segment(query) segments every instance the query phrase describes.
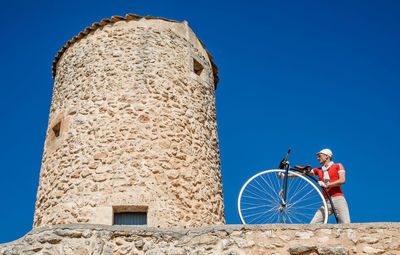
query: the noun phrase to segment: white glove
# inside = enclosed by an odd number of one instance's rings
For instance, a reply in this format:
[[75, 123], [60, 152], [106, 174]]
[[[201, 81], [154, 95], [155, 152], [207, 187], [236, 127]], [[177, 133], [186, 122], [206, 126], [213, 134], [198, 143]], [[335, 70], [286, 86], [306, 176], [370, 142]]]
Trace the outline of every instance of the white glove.
[[326, 183], [322, 181], [318, 181], [318, 184], [320, 187], [327, 188], [327, 184]]
[[285, 174], [284, 174], [280, 172], [278, 174], [278, 178], [284, 178]]

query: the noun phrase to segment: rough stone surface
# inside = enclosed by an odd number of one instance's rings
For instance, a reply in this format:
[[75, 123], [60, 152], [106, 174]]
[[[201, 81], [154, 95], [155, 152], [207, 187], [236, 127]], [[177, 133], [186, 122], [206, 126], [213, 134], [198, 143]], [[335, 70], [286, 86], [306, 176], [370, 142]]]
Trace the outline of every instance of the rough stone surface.
[[[172, 254], [176, 255], [193, 254], [235, 254], [239, 255], [250, 254], [313, 255], [396, 254], [400, 254], [400, 249], [398, 245], [400, 238], [400, 223], [369, 223], [365, 224], [329, 225], [224, 225], [188, 229], [176, 228], [155, 228], [80, 224], [62, 225], [36, 228], [20, 239], [13, 242], [0, 245], [0, 254], [49, 254], [72, 255], [105, 254], [127, 255]], [[350, 229], [356, 236], [373, 236], [379, 240], [370, 244], [363, 242], [354, 243], [352, 235], [337, 235], [336, 232], [347, 233]], [[297, 234], [300, 232], [311, 232], [315, 234], [308, 239], [304, 239]], [[327, 237], [329, 242], [320, 243], [316, 240]], [[281, 239], [282, 234], [292, 238], [286, 241]], [[390, 240], [390, 245], [386, 242]]]
[[113, 23], [105, 23], [85, 36], [81, 36], [66, 48], [56, 63], [54, 89], [44, 150], [34, 218], [34, 227], [62, 224], [80, 223], [113, 225], [113, 212], [136, 211], [147, 211], [148, 227], [197, 227], [224, 223], [224, 211], [215, 107], [215, 85], [212, 62], [203, 45], [185, 22], [172, 22], [161, 19], [143, 19], [119, 20], [115, 18]]
[[307, 253], [308, 254], [312, 252], [317, 250], [317, 247], [314, 245], [297, 245], [289, 248], [289, 253], [292, 255], [296, 255], [303, 254]]
[[310, 239], [313, 235], [314, 237], [314, 233], [310, 231], [307, 231], [303, 232], [297, 232], [296, 231], [295, 236], [301, 239]]
[[318, 254], [321, 255], [348, 255], [349, 253], [349, 249], [341, 246], [333, 246], [335, 247], [329, 246], [325, 246], [318, 249]]
[[363, 248], [363, 252], [369, 254], [381, 254], [385, 252], [385, 250], [374, 248], [369, 246], [366, 246]]

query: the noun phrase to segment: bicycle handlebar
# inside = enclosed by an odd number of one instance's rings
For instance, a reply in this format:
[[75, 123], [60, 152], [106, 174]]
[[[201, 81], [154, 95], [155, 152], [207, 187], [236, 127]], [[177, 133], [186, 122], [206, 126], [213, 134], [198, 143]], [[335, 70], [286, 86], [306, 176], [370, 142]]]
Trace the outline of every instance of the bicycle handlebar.
[[284, 168], [289, 167], [288, 163], [287, 163], [288, 161], [287, 160], [291, 151], [291, 149], [290, 147], [285, 158], [283, 159], [282, 160], [279, 165], [279, 169], [286, 169]]
[[285, 160], [286, 162], [291, 151], [291, 148], [289, 148], [289, 149], [286, 156]]

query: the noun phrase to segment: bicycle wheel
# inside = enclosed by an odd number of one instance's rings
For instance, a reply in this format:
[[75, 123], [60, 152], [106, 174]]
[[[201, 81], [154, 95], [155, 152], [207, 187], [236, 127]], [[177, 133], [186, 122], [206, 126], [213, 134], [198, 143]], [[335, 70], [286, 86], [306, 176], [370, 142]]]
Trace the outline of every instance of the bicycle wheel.
[[282, 196], [283, 178], [278, 178], [278, 172], [284, 173], [286, 170], [276, 169], [262, 171], [250, 178], [244, 185], [240, 191], [238, 198], [237, 205], [240, 218], [243, 224], [265, 224], [280, 223], [301, 224], [310, 223], [315, 213], [322, 204], [324, 212], [324, 225], [328, 220], [328, 211], [327, 204], [320, 189], [312, 180], [293, 171], [288, 172], [298, 177], [288, 178], [286, 204], [282, 203]]

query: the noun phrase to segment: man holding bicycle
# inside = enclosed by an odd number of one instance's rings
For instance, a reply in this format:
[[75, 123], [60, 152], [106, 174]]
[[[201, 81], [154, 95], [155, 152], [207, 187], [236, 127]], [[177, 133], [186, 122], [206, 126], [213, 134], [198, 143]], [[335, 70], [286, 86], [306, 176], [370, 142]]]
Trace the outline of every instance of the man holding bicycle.
[[[325, 188], [331, 197], [338, 216], [339, 223], [350, 223], [350, 217], [347, 203], [342, 192], [341, 185], [345, 183], [345, 171], [344, 167], [340, 164], [335, 164], [332, 160], [333, 155], [331, 149], [324, 149], [316, 154], [319, 162], [323, 166], [320, 168], [316, 168], [311, 170], [310, 175], [317, 176], [319, 177], [318, 185]], [[317, 211], [312, 220], [311, 223], [323, 223], [324, 216], [323, 214], [324, 212], [322, 207], [317, 210]], [[328, 212], [330, 216], [333, 212], [331, 206], [328, 199], [327, 203], [328, 205]], [[325, 199], [327, 199], [326, 195], [323, 191]]]

